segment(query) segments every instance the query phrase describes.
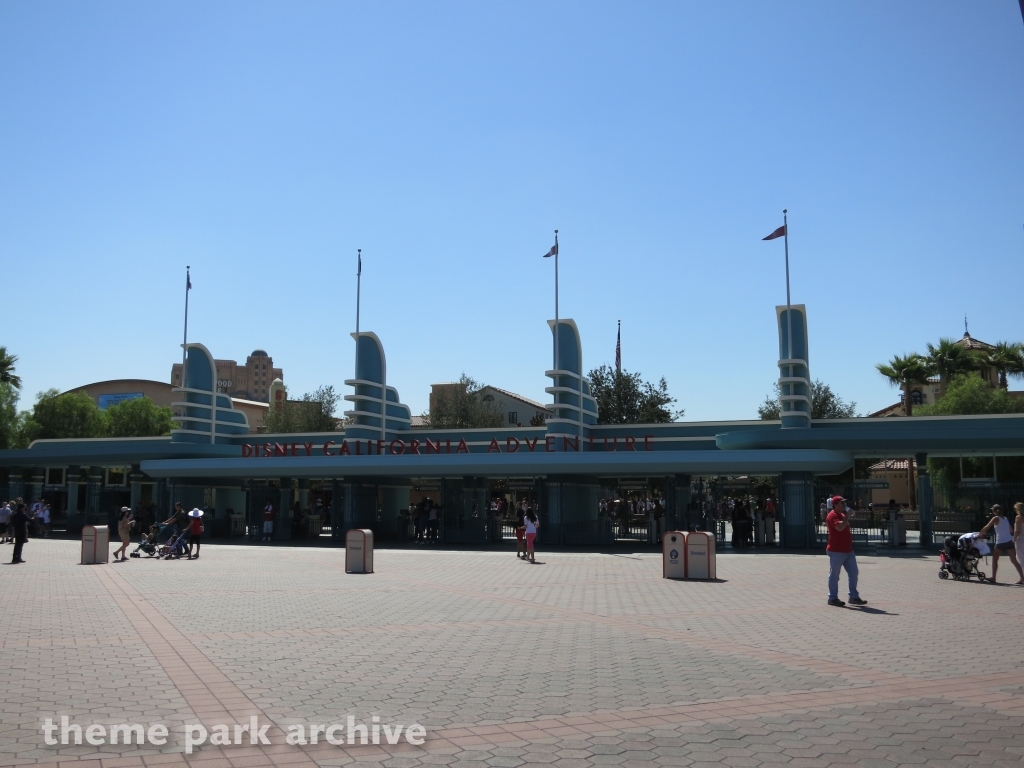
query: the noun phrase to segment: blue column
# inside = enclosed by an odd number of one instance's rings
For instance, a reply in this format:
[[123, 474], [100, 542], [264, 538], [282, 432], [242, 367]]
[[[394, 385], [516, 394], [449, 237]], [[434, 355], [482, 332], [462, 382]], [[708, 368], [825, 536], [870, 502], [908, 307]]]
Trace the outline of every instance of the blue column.
[[291, 540], [291, 526], [293, 518], [292, 510], [293, 496], [290, 478], [281, 478], [280, 483], [280, 492], [277, 516], [274, 525], [273, 540]]
[[788, 310], [786, 306], [777, 307], [780, 358], [778, 362], [781, 412], [781, 427], [786, 428], [807, 428], [811, 426], [811, 402], [806, 313], [804, 305], [792, 305]]
[[546, 483], [547, 510], [545, 519], [541, 520], [541, 540], [549, 544], [587, 545], [585, 546], [609, 544], [607, 531], [603, 531], [598, 519], [600, 495], [600, 485], [597, 478], [583, 477], [549, 477]]
[[813, 474], [800, 472], [782, 473], [779, 484], [780, 498], [783, 505], [784, 518], [781, 523], [784, 547], [809, 549], [815, 546], [813, 482]]
[[377, 511], [378, 489], [376, 483], [366, 483], [355, 481], [344, 484], [343, 497], [344, 508], [343, 525], [344, 531], [354, 528], [366, 528], [375, 529], [377, 525]]
[[915, 455], [917, 467], [917, 494], [920, 525], [920, 531], [919, 540], [921, 545], [930, 548], [933, 544], [933, 495], [927, 463], [927, 454], [921, 453]]

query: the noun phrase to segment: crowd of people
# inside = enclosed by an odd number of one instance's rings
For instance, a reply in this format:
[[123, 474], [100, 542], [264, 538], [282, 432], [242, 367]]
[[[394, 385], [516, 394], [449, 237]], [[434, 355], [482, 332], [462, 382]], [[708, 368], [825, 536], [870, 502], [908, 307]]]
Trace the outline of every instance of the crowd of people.
[[12, 501], [4, 502], [0, 509], [0, 537], [4, 544], [9, 543], [13, 544], [12, 564], [19, 564], [27, 562], [22, 558], [24, 544], [27, 543], [33, 515], [21, 497]]

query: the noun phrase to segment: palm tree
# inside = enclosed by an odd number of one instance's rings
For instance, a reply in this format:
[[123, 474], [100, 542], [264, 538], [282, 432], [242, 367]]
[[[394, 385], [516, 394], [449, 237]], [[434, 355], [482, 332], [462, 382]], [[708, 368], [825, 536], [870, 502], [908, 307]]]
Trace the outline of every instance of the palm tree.
[[[899, 386], [903, 393], [903, 402], [904, 412], [907, 417], [912, 416], [913, 408], [912, 395], [913, 387], [926, 384], [930, 372], [929, 361], [916, 353], [901, 357], [897, 355], [887, 364], [878, 364], [875, 368], [895, 386]], [[908, 489], [911, 507], [916, 509], [917, 503], [915, 485], [913, 481], [914, 458], [907, 458], [907, 469]]]
[[926, 362], [929, 369], [939, 375], [941, 383], [945, 389], [954, 376], [967, 373], [978, 369], [978, 358], [963, 346], [950, 339], [940, 339], [938, 346], [927, 343], [928, 354]]
[[923, 385], [927, 382], [929, 371], [928, 361], [916, 352], [906, 356], [896, 355], [889, 363], [876, 365], [876, 369], [894, 386], [898, 386], [903, 391], [903, 403], [905, 416], [911, 416], [913, 408], [912, 397], [913, 387]]
[[15, 367], [18, 357], [14, 355], [8, 354], [7, 350], [5, 346], [0, 346], [0, 383], [7, 383], [16, 389], [21, 389], [21, 378], [14, 373]]
[[998, 386], [1004, 389], [1008, 389], [1008, 376], [1015, 376], [1024, 377], [1024, 345], [1005, 342], [998, 342], [993, 349], [988, 351], [985, 357], [985, 364], [998, 372]]

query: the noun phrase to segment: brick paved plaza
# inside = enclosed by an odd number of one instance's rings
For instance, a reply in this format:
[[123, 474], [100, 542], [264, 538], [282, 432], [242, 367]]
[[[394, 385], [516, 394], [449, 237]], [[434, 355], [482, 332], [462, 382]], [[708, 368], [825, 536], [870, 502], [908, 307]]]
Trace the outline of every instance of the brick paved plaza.
[[[133, 560], [122, 564], [80, 566], [75, 542], [32, 540], [25, 549], [26, 565], [0, 567], [4, 688], [0, 732], [0, 764], [75, 762], [75, 766], [194, 765], [203, 767], [263, 765], [454, 765], [472, 768], [537, 765], [573, 768], [595, 765], [653, 768], [668, 766], [844, 765], [1021, 766], [1024, 756], [1024, 588], [939, 581], [936, 559], [861, 556], [862, 591], [869, 610], [827, 607], [824, 556], [720, 555], [718, 584], [662, 580], [660, 559], [650, 554], [541, 553], [538, 566], [522, 563], [509, 553], [377, 550], [375, 575], [345, 575], [342, 549], [206, 546], [198, 561]], [[358, 721], [427, 726], [425, 745], [370, 746], [290, 745], [284, 742], [289, 724], [343, 723], [349, 714]], [[163, 723], [171, 730], [167, 746], [45, 746], [42, 719], [64, 715], [76, 724]], [[181, 733], [184, 723], [247, 723], [254, 714], [268, 729], [269, 746], [202, 746], [186, 757]]]

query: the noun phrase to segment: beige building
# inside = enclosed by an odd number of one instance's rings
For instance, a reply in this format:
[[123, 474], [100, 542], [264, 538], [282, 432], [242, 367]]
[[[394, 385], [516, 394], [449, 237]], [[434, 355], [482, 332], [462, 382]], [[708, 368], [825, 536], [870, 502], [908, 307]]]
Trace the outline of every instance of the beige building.
[[[502, 413], [503, 424], [510, 426], [529, 426], [531, 421], [535, 419], [548, 419], [551, 415], [551, 411], [544, 405], [512, 392], [489, 385], [481, 387], [480, 394], [481, 400], [498, 407]], [[458, 382], [432, 384], [429, 402], [433, 409], [436, 396], [444, 390], [463, 389], [463, 385]], [[422, 417], [413, 417], [413, 427], [426, 427]]]
[[[273, 360], [264, 350], [256, 349], [248, 356], [244, 366], [232, 360], [214, 360], [217, 371], [217, 391], [227, 394], [234, 398], [265, 403], [269, 402], [270, 386], [275, 379], [283, 379], [283, 369], [273, 367]], [[181, 362], [172, 365], [171, 382], [173, 386], [181, 386]]]
[[[916, 386], [911, 392], [912, 406], [935, 404], [945, 393], [946, 385], [936, 377], [931, 377], [926, 384]], [[994, 349], [993, 345], [973, 338], [965, 331], [963, 337], [954, 344], [974, 352], [984, 352]], [[905, 395], [901, 392], [900, 401], [868, 415], [873, 417], [904, 416], [903, 399]], [[982, 367], [979, 371], [981, 377], [993, 387], [999, 386], [998, 371], [988, 367]]]

